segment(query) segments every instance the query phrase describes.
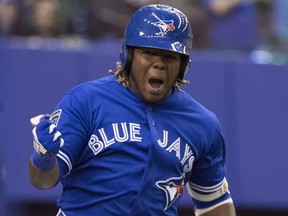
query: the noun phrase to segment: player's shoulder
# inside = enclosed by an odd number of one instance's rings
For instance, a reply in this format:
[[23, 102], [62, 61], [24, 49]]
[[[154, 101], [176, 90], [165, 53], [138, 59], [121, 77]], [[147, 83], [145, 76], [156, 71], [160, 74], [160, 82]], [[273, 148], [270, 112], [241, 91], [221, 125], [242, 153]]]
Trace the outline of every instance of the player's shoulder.
[[179, 104], [181, 104], [184, 109], [187, 109], [187, 112], [192, 113], [202, 118], [215, 123], [218, 124], [219, 121], [218, 118], [215, 113], [193, 97], [193, 96], [186, 92], [181, 90], [180, 92], [179, 92], [181, 96], [179, 100]]
[[93, 88], [103, 88], [103, 86], [109, 85], [113, 85], [117, 83], [117, 78], [114, 76], [110, 75], [98, 79], [92, 80], [82, 83], [81, 83], [77, 85], [73, 88], [72, 87], [72, 91], [78, 90], [82, 90], [88, 88], [86, 89]]
[[84, 94], [88, 95], [97, 93], [103, 91], [108, 92], [106, 91], [111, 91], [115, 90], [120, 87], [119, 83], [117, 81], [116, 77], [112, 76], [108, 76], [93, 80], [82, 83], [77, 85], [70, 89], [67, 93], [69, 94], [76, 95], [80, 95]]
[[118, 92], [123, 91], [120, 89], [125, 87], [117, 82], [117, 78], [112, 75], [105, 77], [85, 82], [79, 84], [73, 87], [65, 93], [62, 99], [62, 102], [69, 101], [70, 101], [71, 104], [71, 100], [76, 101], [80, 104], [89, 104], [93, 101], [94, 104], [103, 101], [103, 99], [110, 97], [113, 95], [118, 94]]

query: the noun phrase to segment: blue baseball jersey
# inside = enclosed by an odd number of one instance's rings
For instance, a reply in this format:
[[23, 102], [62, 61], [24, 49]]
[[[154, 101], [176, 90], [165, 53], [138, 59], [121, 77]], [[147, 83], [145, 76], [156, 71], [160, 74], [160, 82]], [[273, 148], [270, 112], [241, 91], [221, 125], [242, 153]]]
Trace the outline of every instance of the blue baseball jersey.
[[128, 88], [119, 83], [115, 76], [108, 76], [103, 78], [78, 85], [65, 94], [57, 106], [51, 117], [65, 141], [65, 145], [61, 148], [57, 156], [61, 174], [60, 180], [63, 186], [63, 191], [58, 200], [58, 206], [66, 216], [112, 215], [125, 215], [136, 216], [159, 215], [177, 216], [177, 203], [181, 196], [183, 188], [187, 187], [197, 208], [206, 208], [230, 198], [225, 177], [225, 145], [217, 117], [197, 102], [188, 94], [181, 90], [175, 90], [171, 95], [161, 102], [153, 104], [146, 104]]

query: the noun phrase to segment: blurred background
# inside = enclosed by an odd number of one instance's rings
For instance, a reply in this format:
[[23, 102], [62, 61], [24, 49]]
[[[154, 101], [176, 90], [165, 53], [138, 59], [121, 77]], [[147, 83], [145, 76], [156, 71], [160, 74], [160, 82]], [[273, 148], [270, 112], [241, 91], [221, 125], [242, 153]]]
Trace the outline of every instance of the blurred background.
[[[0, 0], [0, 186], [0, 216], [48, 216], [57, 214], [56, 199], [61, 190], [60, 185], [50, 190], [44, 191], [36, 189], [30, 184], [28, 174], [28, 160], [32, 150], [32, 140], [30, 118], [41, 113], [50, 113], [56, 104], [66, 91], [78, 83], [108, 75], [108, 69], [115, 70], [121, 46], [124, 29], [132, 13], [141, 6], [152, 3], [164, 3], [182, 10], [190, 20], [194, 36], [191, 66], [186, 78], [192, 83], [182, 88], [204, 105], [217, 114], [222, 124], [227, 147], [227, 174], [238, 216], [283, 216], [288, 214], [288, 87], [288, 0], [166, 0], [160, 1], [142, 0]], [[193, 215], [193, 203], [185, 191], [179, 205], [179, 216]]]

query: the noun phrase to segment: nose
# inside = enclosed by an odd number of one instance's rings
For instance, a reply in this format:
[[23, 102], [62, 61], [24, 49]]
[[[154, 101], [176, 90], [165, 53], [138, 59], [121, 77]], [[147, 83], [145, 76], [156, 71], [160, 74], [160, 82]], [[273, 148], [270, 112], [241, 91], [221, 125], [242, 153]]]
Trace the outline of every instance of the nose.
[[154, 62], [153, 67], [157, 69], [162, 70], [166, 68], [165, 60], [163, 56], [155, 56], [155, 58]]

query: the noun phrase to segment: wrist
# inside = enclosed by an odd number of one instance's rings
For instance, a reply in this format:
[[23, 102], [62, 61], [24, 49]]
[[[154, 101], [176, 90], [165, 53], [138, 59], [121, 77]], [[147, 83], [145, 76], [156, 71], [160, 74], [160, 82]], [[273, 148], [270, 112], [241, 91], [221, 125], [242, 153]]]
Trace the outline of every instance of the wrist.
[[49, 171], [53, 169], [56, 163], [56, 156], [54, 155], [49, 154], [49, 153], [44, 155], [40, 153], [40, 154], [35, 151], [34, 151], [31, 156], [31, 161], [32, 163], [35, 167], [43, 172], [45, 172]]

